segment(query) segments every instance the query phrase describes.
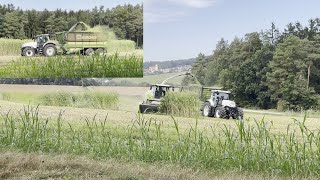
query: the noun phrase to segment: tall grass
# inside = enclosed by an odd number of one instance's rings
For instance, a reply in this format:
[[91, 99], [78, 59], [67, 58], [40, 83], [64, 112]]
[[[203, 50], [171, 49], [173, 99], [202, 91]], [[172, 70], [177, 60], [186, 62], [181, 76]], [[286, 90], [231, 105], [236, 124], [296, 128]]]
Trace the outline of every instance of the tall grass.
[[27, 40], [13, 39], [0, 38], [0, 56], [7, 56], [20, 55], [21, 53], [21, 46], [22, 44], [27, 42], [31, 42], [33, 40], [25, 39]]
[[161, 100], [160, 108], [159, 109], [161, 113], [178, 116], [195, 117], [200, 116], [199, 109], [201, 103], [198, 97], [198, 93], [188, 92], [170, 92], [164, 96]]
[[162, 162], [177, 164], [198, 169], [212, 169], [222, 171], [240, 171], [260, 173], [272, 175], [297, 176], [305, 177], [312, 176], [319, 177], [320, 139], [320, 131], [310, 131], [304, 124], [307, 118], [300, 122], [296, 120], [289, 126], [287, 132], [283, 134], [270, 134], [273, 124], [263, 120], [251, 124], [246, 121], [235, 121], [236, 129], [224, 125], [209, 127], [205, 130], [198, 128], [196, 120], [189, 130], [183, 131], [179, 128], [179, 124], [174, 118], [172, 119], [176, 135], [168, 135], [166, 128], [163, 123], [153, 119], [148, 120], [140, 116], [125, 128], [108, 126], [108, 120], [86, 119], [85, 124], [74, 126], [64, 122], [61, 113], [56, 120], [46, 119], [40, 119], [37, 108], [28, 107], [16, 117], [9, 113], [3, 115], [1, 119], [0, 134], [0, 147], [20, 149], [26, 152], [40, 152], [67, 153], [81, 155], [88, 155], [101, 159], [115, 158], [126, 160], [138, 160], [148, 162]]
[[59, 56], [47, 58], [48, 57], [28, 58], [22, 58], [15, 61], [7, 65], [0, 68], [0, 77], [7, 78], [80, 78], [78, 77], [84, 78], [97, 77], [95, 78], [116, 77], [143, 77], [143, 57], [139, 56], [132, 55], [128, 56], [120, 56], [116, 53], [112, 55], [96, 56]]
[[55, 92], [45, 93], [39, 96], [39, 101], [41, 105], [52, 106], [68, 106], [73, 107], [88, 108], [109, 109], [117, 109], [118, 107], [119, 98], [118, 94], [114, 93], [91, 92], [80, 93], [62, 92], [63, 91], [59, 92]]

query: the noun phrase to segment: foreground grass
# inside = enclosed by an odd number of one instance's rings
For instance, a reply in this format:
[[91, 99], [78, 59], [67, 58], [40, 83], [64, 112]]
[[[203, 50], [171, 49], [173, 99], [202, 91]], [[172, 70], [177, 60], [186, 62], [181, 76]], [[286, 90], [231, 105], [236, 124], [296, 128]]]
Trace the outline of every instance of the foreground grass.
[[268, 176], [256, 173], [257, 174], [232, 171], [228, 172], [208, 171], [200, 171], [190, 168], [170, 164], [160, 163], [153, 164], [134, 161], [130, 162], [126, 161], [113, 159], [103, 160], [97, 160], [87, 156], [58, 155], [54, 154], [34, 153], [26, 153], [15, 151], [0, 150], [0, 178], [3, 179], [157, 179], [161, 180], [166, 179], [202, 179], [204, 180], [211, 179], [241, 180], [278, 179], [282, 178], [278, 176]]
[[0, 67], [0, 77], [7, 78], [78, 78], [80, 77], [85, 78], [96, 77], [100, 78], [111, 77], [143, 77], [143, 57], [139, 55], [120, 56], [116, 53], [112, 55], [96, 56], [58, 56], [47, 58], [48, 57], [26, 58], [22, 58], [17, 60], [10, 63], [5, 66]]
[[173, 117], [172, 124], [176, 130], [174, 135], [168, 134], [162, 122], [153, 118], [147, 119], [139, 116], [125, 127], [107, 126], [107, 120], [87, 119], [85, 125], [81, 123], [77, 126], [64, 122], [61, 114], [56, 120], [39, 118], [37, 109], [26, 108], [17, 118], [9, 113], [3, 116], [0, 131], [0, 147], [20, 150], [24, 152], [38, 152], [80, 155], [86, 155], [100, 159], [115, 159], [129, 161], [142, 161], [148, 163], [167, 163], [200, 170], [212, 170], [222, 172], [232, 171], [237, 172], [246, 172], [271, 176], [319, 177], [320, 139], [320, 132], [310, 130], [304, 125], [306, 118], [302, 122], [297, 121], [287, 127], [287, 132], [283, 134], [274, 134], [270, 133], [273, 126], [269, 121], [255, 121], [254, 126], [246, 121], [235, 121], [235, 128], [224, 125], [210, 127], [211, 133], [206, 133], [198, 127], [198, 121], [191, 124], [189, 129], [182, 131], [178, 122]]

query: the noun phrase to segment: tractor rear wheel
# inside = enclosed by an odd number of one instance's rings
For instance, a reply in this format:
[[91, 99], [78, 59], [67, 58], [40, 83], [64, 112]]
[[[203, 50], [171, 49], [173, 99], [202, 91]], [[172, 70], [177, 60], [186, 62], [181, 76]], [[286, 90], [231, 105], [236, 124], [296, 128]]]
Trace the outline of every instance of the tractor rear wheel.
[[22, 55], [24, 56], [31, 57], [35, 55], [35, 51], [34, 48], [30, 47], [27, 47], [23, 49]]
[[239, 120], [243, 120], [244, 115], [243, 110], [242, 108], [237, 108], [238, 114], [237, 120], [238, 119]]
[[43, 54], [48, 57], [50, 57], [56, 55], [57, 50], [55, 46], [53, 44], [50, 44], [46, 45], [43, 49]]
[[203, 106], [202, 115], [205, 117], [213, 117], [214, 116], [211, 104], [209, 102], [205, 102]]
[[227, 113], [225, 109], [226, 108], [219, 106], [221, 107], [217, 107], [215, 111], [215, 117], [218, 118], [225, 118], [229, 119], [229, 117], [227, 117]]
[[89, 48], [85, 50], [85, 55], [90, 56], [94, 54], [94, 50], [91, 48]]

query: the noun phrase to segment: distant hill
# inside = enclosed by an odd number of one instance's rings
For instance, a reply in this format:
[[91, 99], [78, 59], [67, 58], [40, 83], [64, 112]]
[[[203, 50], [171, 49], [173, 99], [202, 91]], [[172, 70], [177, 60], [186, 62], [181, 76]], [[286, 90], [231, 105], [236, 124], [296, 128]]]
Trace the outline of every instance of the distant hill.
[[185, 66], [193, 66], [191, 65], [195, 62], [195, 58], [192, 58], [188, 59], [177, 60], [165, 61], [154, 61], [144, 62], [144, 69], [148, 69], [148, 68], [153, 66], [158, 65], [159, 69], [165, 69], [178, 67]]

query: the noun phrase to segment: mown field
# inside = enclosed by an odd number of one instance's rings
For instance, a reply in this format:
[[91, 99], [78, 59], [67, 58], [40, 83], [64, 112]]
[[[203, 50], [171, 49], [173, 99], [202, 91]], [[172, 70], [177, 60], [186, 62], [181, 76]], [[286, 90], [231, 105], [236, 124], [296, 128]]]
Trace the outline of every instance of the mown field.
[[[198, 117], [192, 118], [150, 114], [142, 116], [137, 113], [137, 105], [145, 92], [136, 88], [91, 87], [85, 88], [80, 87], [50, 86], [25, 86], [23, 95], [21, 86], [5, 85], [1, 90], [0, 110], [3, 115], [0, 119], [0, 144], [3, 154], [0, 159], [10, 159], [33, 165], [25, 171], [31, 176], [48, 178], [52, 176], [56, 178], [72, 177], [77, 178], [98, 178], [110, 176], [117, 178], [144, 179], [174, 179], [239, 179], [318, 178], [318, 173], [320, 138], [319, 129], [320, 123], [318, 114], [309, 112], [305, 118], [305, 113], [282, 113], [270, 111], [259, 111], [245, 110], [245, 116], [246, 120], [242, 122], [230, 120]], [[56, 91], [72, 92], [80, 94], [84, 92], [91, 93], [102, 92], [106, 94], [117, 93], [119, 97], [118, 102], [118, 109], [110, 108], [98, 109], [94, 107], [82, 107], [50, 106], [28, 107], [28, 103], [37, 104], [34, 100], [46, 93], [51, 93]], [[1, 177], [12, 178], [25, 176], [24, 167], [8, 160], [3, 160], [1, 165], [2, 171]], [[79, 160], [94, 169], [91, 174], [85, 166], [75, 163]], [[107, 163], [114, 164], [116, 169], [129, 169], [124, 173], [120, 174]], [[44, 159], [43, 165], [39, 165], [39, 159]], [[62, 161], [63, 157], [69, 158], [68, 162]], [[22, 160], [20, 156], [26, 156], [28, 160]], [[10, 92], [5, 89], [16, 89]], [[136, 171], [132, 170], [139, 167]]]
[[[130, 82], [128, 83], [139, 85], [137, 84], [144, 83], [155, 84], [159, 84], [164, 80], [172, 76], [180, 74], [183, 74], [183, 72], [179, 73], [169, 73], [153, 75], [147, 75], [142, 77], [144, 78], [129, 78], [131, 79], [125, 78], [119, 78], [111, 80], [117, 83], [121, 83], [121, 82], [125, 84], [125, 82]], [[183, 76], [175, 78], [174, 78], [167, 81], [167, 83], [176, 85], [180, 85], [182, 80], [185, 77]]]
[[21, 45], [31, 40], [0, 39], [0, 77], [11, 78], [54, 78], [93, 77], [97, 77], [101, 78], [106, 77], [143, 77], [143, 49], [135, 49], [135, 45], [133, 41], [123, 40], [110, 40], [106, 45], [107, 53], [103, 56], [93, 56], [91, 57], [79, 55], [56, 55], [58, 56], [48, 58], [43, 56], [29, 58], [21, 57]]

